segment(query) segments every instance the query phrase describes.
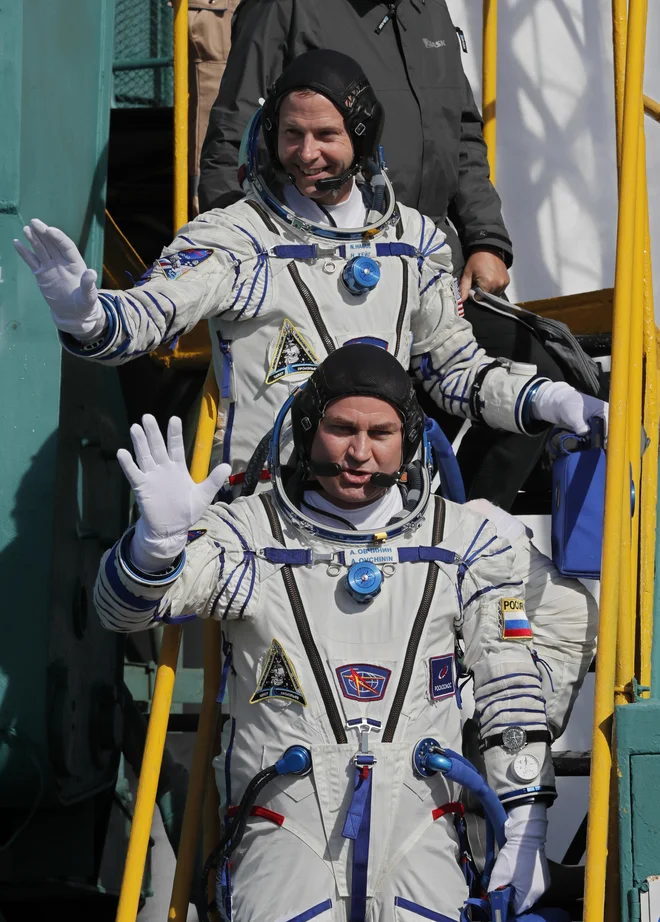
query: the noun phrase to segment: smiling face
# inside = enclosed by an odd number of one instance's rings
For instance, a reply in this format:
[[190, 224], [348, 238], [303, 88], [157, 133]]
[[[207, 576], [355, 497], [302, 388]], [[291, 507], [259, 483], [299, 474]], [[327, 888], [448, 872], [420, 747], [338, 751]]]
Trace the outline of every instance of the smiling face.
[[392, 405], [380, 398], [364, 396], [349, 396], [332, 401], [326, 409], [312, 443], [311, 460], [338, 463], [343, 470], [339, 476], [332, 477], [316, 476], [325, 497], [341, 508], [352, 508], [372, 502], [385, 492], [387, 488], [376, 486], [369, 481], [374, 472], [393, 474], [398, 471], [402, 463], [403, 429], [400, 415]]
[[348, 198], [352, 185], [350, 180], [336, 192], [319, 192], [314, 185], [318, 180], [337, 177], [349, 169], [353, 161], [353, 147], [340, 112], [328, 98], [310, 90], [292, 91], [282, 102], [279, 115], [278, 144], [278, 156], [286, 172], [293, 177], [296, 186], [301, 193], [322, 204], [337, 204]]

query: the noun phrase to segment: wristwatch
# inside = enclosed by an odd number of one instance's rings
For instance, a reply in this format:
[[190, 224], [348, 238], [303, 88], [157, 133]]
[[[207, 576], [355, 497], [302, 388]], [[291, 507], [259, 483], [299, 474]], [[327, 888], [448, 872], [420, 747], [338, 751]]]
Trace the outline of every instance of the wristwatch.
[[483, 752], [495, 746], [500, 746], [505, 749], [508, 753], [516, 753], [523, 749], [528, 743], [537, 742], [544, 742], [550, 745], [552, 738], [549, 730], [537, 730], [527, 731], [523, 728], [518, 726], [511, 726], [504, 729], [502, 733], [492, 735], [481, 741], [479, 750]]

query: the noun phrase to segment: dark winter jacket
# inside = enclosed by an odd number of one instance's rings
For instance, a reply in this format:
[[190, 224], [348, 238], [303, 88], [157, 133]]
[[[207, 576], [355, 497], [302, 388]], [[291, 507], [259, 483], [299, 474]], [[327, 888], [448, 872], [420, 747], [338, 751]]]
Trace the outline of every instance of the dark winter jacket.
[[[243, 0], [233, 18], [231, 50], [218, 97], [213, 107], [201, 161], [200, 204], [203, 210], [228, 205], [240, 196], [236, 175], [239, 146], [245, 127], [267, 89], [296, 55], [313, 48], [332, 48], [353, 56], [362, 66], [386, 112], [383, 142], [389, 173], [399, 200], [441, 223], [448, 215], [456, 229], [466, 256], [473, 247], [486, 245], [504, 251], [508, 265], [511, 261], [511, 243], [502, 219], [500, 199], [490, 181], [481, 119], [461, 63], [461, 45], [444, 0], [400, 0], [391, 4], [359, 0]], [[451, 238], [455, 265], [463, 263], [454, 234], [443, 227]]]

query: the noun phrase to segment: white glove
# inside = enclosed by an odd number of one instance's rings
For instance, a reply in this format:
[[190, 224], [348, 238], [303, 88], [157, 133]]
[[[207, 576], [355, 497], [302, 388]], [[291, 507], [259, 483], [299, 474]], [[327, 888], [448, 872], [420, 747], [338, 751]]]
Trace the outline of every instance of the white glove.
[[537, 419], [546, 421], [581, 435], [587, 434], [589, 430], [588, 421], [596, 416], [605, 420], [605, 436], [607, 432], [609, 404], [597, 398], [581, 393], [565, 382], [544, 382], [540, 386], [533, 398], [531, 406], [532, 415]]
[[48, 226], [36, 218], [23, 230], [32, 250], [15, 238], [13, 242], [16, 250], [32, 271], [42, 293], [50, 308], [53, 320], [58, 329], [70, 334], [82, 342], [92, 342], [100, 338], [106, 324], [106, 315], [99, 300], [96, 285], [97, 273], [88, 268], [74, 243], [58, 228]]
[[506, 842], [497, 857], [491, 876], [489, 886], [490, 891], [507, 886], [514, 887], [514, 909], [516, 914], [522, 913], [535, 904], [549, 886], [550, 880], [548, 864], [545, 852], [545, 845], [547, 830], [547, 809], [545, 804], [535, 803], [511, 807], [505, 824]]
[[136, 525], [130, 549], [131, 558], [138, 568], [147, 572], [156, 572], [167, 568], [186, 546], [188, 530], [198, 521], [230, 474], [231, 466], [224, 463], [215, 468], [203, 482], [198, 484], [192, 480], [186, 464], [181, 421], [177, 416], [169, 420], [166, 446], [155, 418], [149, 414], [142, 417], [142, 426], [135, 424], [130, 429], [137, 465], [127, 449], [118, 449], [117, 458], [135, 494], [141, 515]]

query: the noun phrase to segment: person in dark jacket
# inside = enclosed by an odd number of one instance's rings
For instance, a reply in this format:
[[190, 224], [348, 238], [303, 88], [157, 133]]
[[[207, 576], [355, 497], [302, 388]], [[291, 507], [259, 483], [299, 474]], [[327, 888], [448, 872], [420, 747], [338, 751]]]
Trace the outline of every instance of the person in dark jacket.
[[[461, 62], [463, 34], [455, 28], [444, 0], [396, 0], [390, 4], [368, 0], [242, 0], [233, 18], [231, 50], [202, 151], [199, 196], [202, 211], [226, 206], [243, 197], [237, 177], [238, 152], [242, 135], [260, 100], [287, 64], [300, 53], [313, 48], [328, 48], [342, 51], [360, 61], [386, 113], [383, 143], [389, 174], [398, 200], [432, 218], [447, 235], [463, 301], [472, 287], [500, 294], [509, 283], [508, 269], [513, 259], [512, 245], [502, 217], [500, 199], [490, 180], [482, 120]], [[481, 426], [466, 435], [460, 455], [469, 497], [485, 497], [508, 509], [543, 449], [543, 441], [509, 433], [492, 433], [489, 450], [484, 453]], [[563, 380], [560, 370], [526, 328], [469, 301], [464, 314], [472, 323], [477, 341], [492, 354], [538, 365], [539, 373], [553, 380]]]

